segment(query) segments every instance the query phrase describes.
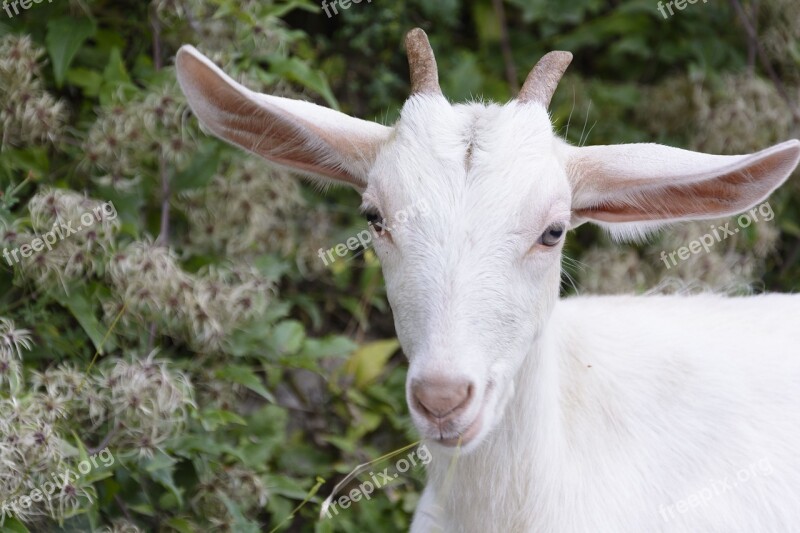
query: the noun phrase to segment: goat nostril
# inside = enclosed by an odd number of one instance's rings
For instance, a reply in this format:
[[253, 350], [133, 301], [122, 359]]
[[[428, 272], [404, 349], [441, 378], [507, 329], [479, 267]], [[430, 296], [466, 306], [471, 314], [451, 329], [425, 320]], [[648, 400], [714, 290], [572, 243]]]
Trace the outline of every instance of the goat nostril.
[[465, 409], [471, 401], [474, 388], [471, 382], [465, 381], [447, 381], [439, 379], [413, 380], [411, 389], [413, 405], [429, 419], [443, 419], [449, 415], [453, 415]]

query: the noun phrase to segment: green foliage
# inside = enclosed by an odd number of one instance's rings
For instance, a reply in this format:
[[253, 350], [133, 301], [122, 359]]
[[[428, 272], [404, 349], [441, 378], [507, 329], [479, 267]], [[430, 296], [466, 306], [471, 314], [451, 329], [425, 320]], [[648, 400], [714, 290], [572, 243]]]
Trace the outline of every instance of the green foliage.
[[46, 42], [49, 55], [53, 68], [55, 80], [58, 87], [62, 87], [66, 72], [75, 55], [83, 43], [95, 34], [96, 29], [92, 20], [84, 18], [76, 19], [65, 17], [51, 20], [47, 26], [47, 35]]
[[[12, 264], [0, 259], [0, 457], [0, 502], [28, 493], [52, 473], [75, 468], [103, 445], [116, 459], [111, 467], [94, 469], [52, 500], [56, 509], [2, 517], [2, 530], [203, 531], [207, 530], [390, 531], [407, 529], [422, 486], [420, 468], [331, 519], [318, 520], [319, 505], [337, 482], [358, 465], [415, 440], [404, 399], [405, 366], [396, 341], [376, 257], [371, 251], [325, 266], [316, 255], [361, 230], [356, 193], [341, 189], [320, 196], [291, 177], [204, 135], [175, 84], [172, 58], [180, 45], [191, 42], [255, 90], [314, 100], [360, 117], [392, 123], [409, 89], [401, 37], [413, 26], [425, 27], [436, 50], [444, 92], [454, 100], [510, 98], [537, 58], [550, 49], [569, 49], [576, 57], [550, 108], [556, 129], [573, 144], [653, 141], [718, 152], [750, 151], [797, 134], [797, 121], [749, 47], [735, 13], [726, 3], [698, 3], [664, 21], [653, 0], [599, 1], [506, 0], [504, 26], [492, 0], [361, 2], [329, 19], [312, 0], [158, 0], [146, 2], [70, 1], [37, 4], [0, 26], [0, 247], [10, 250], [30, 246], [53, 227], [99, 209], [92, 226]], [[579, 228], [568, 243], [567, 255], [581, 260], [576, 282], [592, 292], [643, 291], [669, 277], [725, 288], [762, 278], [766, 290], [800, 290], [800, 188], [796, 180], [771, 200], [776, 221], [755, 225], [705, 258], [664, 273], [657, 252], [681, 246], [706, 229], [687, 224], [643, 246], [610, 246], [594, 228]], [[796, 108], [800, 91], [797, 2], [769, 0], [754, 14], [765, 36], [763, 50]], [[511, 44], [511, 65], [502, 58], [503, 38]]]

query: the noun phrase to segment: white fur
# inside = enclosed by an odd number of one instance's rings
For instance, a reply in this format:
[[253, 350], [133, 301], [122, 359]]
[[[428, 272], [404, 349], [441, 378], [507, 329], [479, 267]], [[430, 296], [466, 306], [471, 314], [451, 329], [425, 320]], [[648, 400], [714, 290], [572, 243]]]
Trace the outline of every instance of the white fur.
[[[381, 212], [395, 229], [375, 240], [400, 341], [410, 361], [408, 380], [442, 377], [471, 382], [472, 398], [450, 429], [434, 425], [411, 406], [411, 416], [433, 453], [428, 482], [411, 531], [576, 533], [705, 532], [800, 532], [800, 296], [775, 295], [746, 298], [700, 297], [609, 297], [559, 299], [561, 243], [551, 248], [536, 243], [550, 225], [596, 221], [619, 233], [633, 234], [665, 221], [734, 215], [763, 200], [788, 177], [800, 159], [800, 142], [790, 141], [748, 156], [711, 156], [655, 145], [575, 148], [555, 136], [545, 108], [528, 103], [451, 105], [440, 95], [411, 96], [393, 129], [361, 128], [350, 117], [327, 110], [323, 122], [315, 122], [316, 108], [224, 89], [230, 78], [213, 81], [213, 90], [203, 87], [203, 63], [190, 63], [193, 49], [181, 49], [178, 76], [192, 106], [211, 131], [225, 138], [231, 124], [243, 123], [253, 135], [252, 118], [237, 116], [235, 100], [217, 110], [208, 91], [263, 103], [264, 138], [282, 139], [280, 123], [295, 120], [291, 131], [299, 146], [314, 145], [313, 162], [304, 157], [300, 169], [325, 169], [326, 160], [350, 161], [353, 143], [329, 141], [355, 130], [360, 165], [348, 165], [344, 180], [363, 193], [364, 208]], [[706, 493], [755, 464], [771, 467], [708, 500]], [[276, 157], [264, 139], [239, 143], [273, 161]], [[394, 225], [393, 215], [425, 203], [425, 214]], [[459, 453], [439, 441], [467, 435]], [[293, 153], [290, 140], [280, 147], [282, 153]], [[692, 505], [702, 494], [704, 506]]]
[[[515, 397], [497, 427], [474, 452], [458, 457], [448, 488], [444, 488], [451, 452], [433, 447], [427, 486], [411, 531], [480, 532], [484, 531], [579, 532], [660, 532], [713, 533], [788, 532], [800, 530], [800, 455], [797, 451], [800, 440], [800, 297], [771, 295], [745, 298], [703, 297], [609, 297], [571, 298], [557, 303], [543, 335], [531, 348], [513, 381]], [[760, 465], [748, 480], [738, 480], [740, 470], [751, 471], [754, 464]], [[675, 504], [691, 501], [697, 503], [681, 514]]]

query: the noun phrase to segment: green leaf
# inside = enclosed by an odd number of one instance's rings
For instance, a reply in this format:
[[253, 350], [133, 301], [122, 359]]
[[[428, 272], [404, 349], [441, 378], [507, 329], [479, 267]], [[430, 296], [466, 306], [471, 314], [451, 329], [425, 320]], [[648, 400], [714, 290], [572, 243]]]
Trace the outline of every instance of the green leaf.
[[786, 218], [782, 220], [780, 225], [781, 229], [790, 235], [796, 237], [800, 237], [800, 226], [789, 218]]
[[53, 67], [55, 80], [58, 87], [62, 86], [67, 70], [80, 47], [86, 40], [94, 35], [96, 31], [95, 23], [91, 19], [83, 18], [59, 17], [48, 22], [47, 27], [46, 45]]
[[217, 171], [221, 156], [220, 151], [220, 145], [216, 142], [212, 143], [208, 143], [193, 159], [187, 168], [175, 174], [171, 182], [171, 189], [175, 192], [181, 192], [186, 190], [205, 187], [210, 182]]
[[225, 505], [232, 519], [231, 528], [238, 533], [261, 533], [261, 529], [258, 524], [245, 518], [238, 505], [229, 498], [224, 493], [220, 492], [219, 496]]
[[116, 346], [113, 333], [108, 333], [108, 337], [105, 348], [103, 345], [103, 340], [107, 333], [106, 328], [99, 322], [94, 313], [94, 309], [90, 301], [85, 287], [72, 288], [68, 294], [58, 293], [55, 297], [60, 304], [69, 310], [90, 338], [98, 353], [102, 355], [108, 350], [113, 350]]
[[345, 357], [349, 355], [359, 346], [347, 337], [332, 335], [321, 339], [307, 339], [300, 355], [306, 357], [317, 359], [327, 357]]
[[355, 452], [358, 444], [348, 437], [344, 437], [333, 435], [322, 436], [322, 439], [348, 454]]
[[292, 320], [285, 320], [276, 325], [272, 332], [271, 339], [271, 346], [276, 354], [281, 355], [296, 353], [301, 348], [305, 335], [303, 325], [299, 322]]
[[16, 518], [11, 518], [6, 520], [3, 524], [2, 532], [17, 533], [30, 533], [26, 526]]
[[270, 489], [271, 494], [278, 494], [287, 498], [302, 501], [308, 494], [308, 489], [299, 481], [285, 476], [268, 474], [264, 476], [265, 480]]
[[206, 409], [200, 415], [200, 421], [206, 431], [214, 431], [220, 427], [226, 426], [230, 424], [237, 424], [245, 426], [247, 425], [247, 421], [239, 415], [229, 411], [221, 409]]
[[229, 365], [216, 372], [218, 378], [240, 384], [246, 387], [264, 398], [271, 403], [275, 403], [275, 398], [264, 386], [258, 375], [249, 367], [241, 365]]
[[99, 96], [102, 105], [110, 105], [121, 90], [128, 96], [136, 91], [136, 87], [132, 84], [119, 49], [115, 47], [110, 52], [108, 62], [103, 72], [103, 82], [101, 87]]
[[242, 463], [250, 467], [257, 468], [269, 463], [276, 451], [285, 446], [287, 439], [285, 431], [288, 420], [287, 412], [284, 408], [268, 404], [246, 417], [248, 424], [246, 430], [248, 437], [239, 444], [238, 449], [240, 453]]
[[279, 17], [279, 18], [296, 9], [301, 9], [308, 12], [317, 13], [318, 9], [315, 5], [310, 4], [304, 0], [294, 0], [282, 5], [263, 5], [261, 16]]
[[277, 280], [284, 276], [286, 273], [291, 271], [291, 267], [284, 258], [275, 255], [267, 254], [256, 257], [254, 265], [266, 278], [273, 280]]
[[216, 458], [224, 455], [228, 455], [235, 458], [240, 461], [244, 460], [243, 456], [239, 448], [234, 447], [226, 443], [221, 443], [217, 441], [207, 433], [203, 433], [200, 435], [193, 435], [181, 437], [176, 439], [174, 453], [178, 456], [183, 457], [190, 460], [198, 456], [202, 456], [206, 455]]
[[267, 313], [258, 320], [252, 321], [232, 333], [229, 339], [228, 353], [238, 357], [253, 356], [269, 360], [286, 353], [295, 353], [301, 346], [305, 334], [302, 325], [293, 321], [283, 321], [273, 328], [270, 323], [286, 316], [290, 309], [285, 302], [277, 302], [270, 305]]
[[155, 517], [156, 513], [152, 506], [148, 503], [143, 503], [141, 504], [137, 504], [129, 505], [128, 508], [133, 511], [140, 514], [151, 517]]
[[111, 51], [109, 55], [109, 60], [103, 72], [103, 78], [105, 82], [114, 83], [114, 82], [123, 83], [130, 83], [130, 79], [119, 49], [115, 47]]
[[170, 491], [176, 498], [181, 506], [183, 501], [182, 496], [183, 489], [178, 487], [175, 483], [173, 475], [176, 462], [173, 458], [163, 452], [159, 451], [154, 457], [144, 464], [144, 470], [148, 473], [149, 477]]
[[193, 533], [197, 531], [197, 527], [193, 523], [188, 520], [184, 518], [177, 517], [173, 517], [165, 521], [164, 525], [171, 528], [179, 533]]
[[399, 342], [395, 339], [388, 339], [369, 343], [364, 345], [354, 352], [348, 361], [345, 371], [354, 376], [357, 388], [362, 388], [378, 378], [383, 371], [386, 364], [392, 355], [396, 352], [399, 347]]
[[79, 67], [69, 69], [66, 73], [65, 80], [70, 84], [81, 88], [85, 96], [95, 97], [99, 95], [100, 90], [103, 80], [102, 75], [97, 71]]
[[46, 149], [42, 147], [30, 147], [18, 149], [4, 149], [0, 157], [0, 163], [9, 168], [21, 170], [25, 172], [32, 172], [36, 174], [44, 175], [49, 171], [50, 163]]

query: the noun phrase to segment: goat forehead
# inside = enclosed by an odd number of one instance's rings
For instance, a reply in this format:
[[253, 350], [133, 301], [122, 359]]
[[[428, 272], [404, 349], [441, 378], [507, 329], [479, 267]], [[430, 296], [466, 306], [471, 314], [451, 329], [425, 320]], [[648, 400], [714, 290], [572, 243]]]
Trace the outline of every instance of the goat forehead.
[[[442, 98], [422, 97], [417, 96], [410, 99], [403, 108], [400, 119], [396, 127], [394, 143], [399, 156], [415, 155], [428, 163], [459, 167], [463, 170], [469, 170], [474, 157], [482, 156], [492, 158], [502, 155], [511, 155], [518, 159], [535, 159], [548, 151], [553, 139], [551, 124], [545, 110], [537, 106], [519, 105], [514, 101], [504, 105], [475, 103], [451, 105]], [[471, 177], [477, 174], [467, 173]]]
[[424, 205], [428, 213], [424, 220], [410, 221], [410, 225], [424, 224], [429, 227], [426, 233], [454, 233], [460, 228], [471, 231], [479, 238], [481, 233], [494, 234], [513, 219], [525, 223], [523, 210], [545, 209], [556, 197], [563, 196], [566, 189], [553, 169], [554, 161], [552, 126], [545, 110], [536, 106], [481, 104], [450, 105], [442, 98], [414, 97], [405, 104], [393, 138], [379, 158], [370, 180], [368, 196], [376, 199], [390, 218], [399, 210], [415, 211], [414, 206]]

